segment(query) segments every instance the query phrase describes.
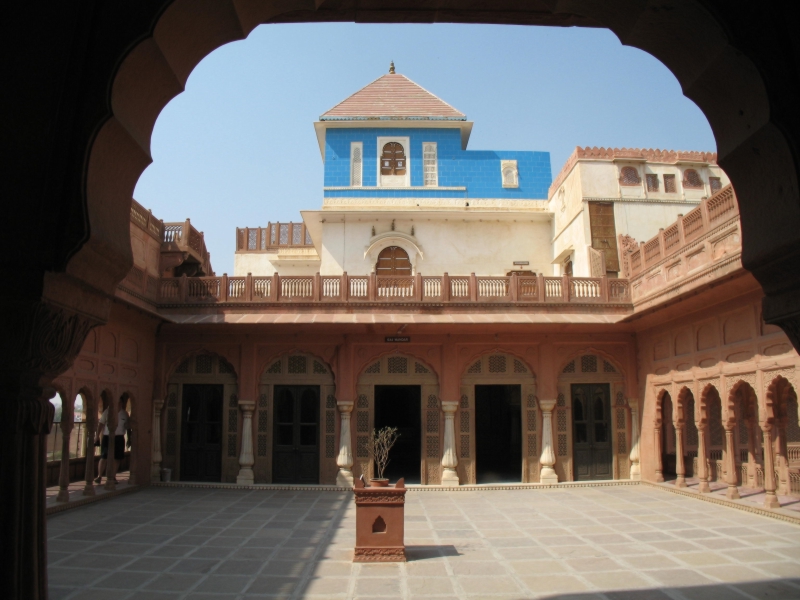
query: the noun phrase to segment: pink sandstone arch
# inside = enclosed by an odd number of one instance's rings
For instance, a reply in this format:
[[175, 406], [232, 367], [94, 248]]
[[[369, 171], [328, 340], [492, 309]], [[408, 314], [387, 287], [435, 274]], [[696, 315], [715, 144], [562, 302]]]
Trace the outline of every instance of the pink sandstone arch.
[[478, 351], [474, 353], [462, 363], [459, 378], [460, 382], [467, 374], [467, 370], [478, 360], [487, 355], [494, 354], [506, 354], [513, 357], [523, 363], [529, 371], [532, 377], [536, 379], [536, 371], [527, 359], [517, 352], [501, 347], [495, 347], [491, 349]]

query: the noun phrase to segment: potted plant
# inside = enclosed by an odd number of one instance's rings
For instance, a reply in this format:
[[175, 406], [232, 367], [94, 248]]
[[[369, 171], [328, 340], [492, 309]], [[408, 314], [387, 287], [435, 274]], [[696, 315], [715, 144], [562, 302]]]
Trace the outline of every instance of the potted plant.
[[377, 431], [373, 429], [370, 435], [368, 446], [369, 457], [374, 461], [378, 476], [370, 479], [369, 483], [371, 487], [387, 487], [389, 482], [388, 478], [384, 478], [384, 471], [389, 462], [389, 453], [399, 436], [398, 429], [391, 427], [385, 427]]

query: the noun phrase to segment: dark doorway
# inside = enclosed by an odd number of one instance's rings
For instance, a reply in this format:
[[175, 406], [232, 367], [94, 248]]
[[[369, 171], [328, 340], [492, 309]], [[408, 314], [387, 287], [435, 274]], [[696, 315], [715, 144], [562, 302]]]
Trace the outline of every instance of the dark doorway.
[[398, 428], [399, 438], [389, 454], [390, 460], [384, 475], [393, 482], [402, 477], [409, 483], [421, 483], [421, 387], [417, 385], [375, 385], [375, 411], [374, 426], [377, 431], [386, 426]]
[[274, 386], [274, 434], [273, 457], [273, 483], [318, 484], [319, 478], [319, 386]]
[[476, 417], [475, 421], [476, 439], [476, 475], [478, 483], [511, 482], [520, 482], [522, 473], [521, 402], [521, 389], [519, 385], [475, 385]]
[[668, 393], [664, 393], [662, 399], [662, 427], [661, 432], [662, 474], [664, 478], [668, 480], [677, 478], [676, 467], [675, 427], [673, 421], [673, 404], [671, 397]]
[[610, 424], [610, 384], [572, 384], [573, 438], [576, 481], [613, 479], [611, 429]]
[[180, 478], [185, 481], [221, 482], [222, 436], [223, 394], [223, 385], [209, 384], [184, 384], [182, 396], [182, 422], [181, 445]]

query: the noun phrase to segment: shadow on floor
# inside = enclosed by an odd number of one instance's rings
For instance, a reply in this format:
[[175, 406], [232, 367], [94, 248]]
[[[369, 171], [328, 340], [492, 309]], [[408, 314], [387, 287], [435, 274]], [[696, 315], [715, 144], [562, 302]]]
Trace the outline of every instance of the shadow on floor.
[[800, 596], [800, 578], [787, 578], [767, 581], [730, 583], [698, 586], [672, 587], [618, 591], [606, 591], [601, 594], [592, 592], [568, 594], [559, 594], [543, 596], [540, 600], [592, 600], [606, 598], [610, 600], [743, 600], [755, 598], [761, 600], [797, 600]]

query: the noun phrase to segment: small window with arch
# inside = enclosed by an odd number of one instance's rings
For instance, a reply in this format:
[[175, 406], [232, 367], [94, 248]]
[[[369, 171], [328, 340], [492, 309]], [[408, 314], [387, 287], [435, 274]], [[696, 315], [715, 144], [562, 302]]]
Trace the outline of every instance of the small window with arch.
[[502, 188], [518, 188], [519, 186], [517, 160], [505, 160], [501, 162]]
[[641, 184], [641, 180], [635, 167], [628, 166], [621, 169], [619, 181], [621, 185], [626, 186], [636, 186]]
[[694, 169], [686, 169], [684, 172], [684, 178], [682, 183], [685, 188], [694, 189], [702, 189], [704, 184], [698, 172]]
[[709, 177], [710, 190], [712, 194], [719, 192], [722, 188], [721, 179], [720, 177]]
[[383, 146], [381, 157], [381, 175], [387, 176], [396, 175], [406, 175], [406, 158], [403, 146], [397, 142], [389, 142]]

